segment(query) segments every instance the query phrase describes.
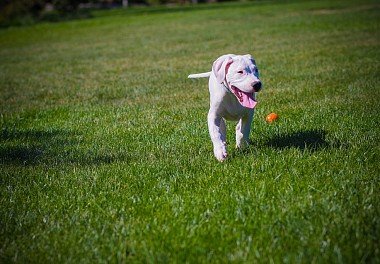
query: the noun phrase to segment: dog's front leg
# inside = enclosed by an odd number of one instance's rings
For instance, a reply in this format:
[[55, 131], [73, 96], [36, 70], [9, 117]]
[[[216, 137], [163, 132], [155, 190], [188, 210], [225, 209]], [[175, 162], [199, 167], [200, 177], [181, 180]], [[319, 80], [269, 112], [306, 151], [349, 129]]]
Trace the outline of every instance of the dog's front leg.
[[226, 129], [224, 120], [219, 116], [214, 113], [215, 112], [210, 111], [208, 115], [208, 124], [209, 132], [213, 145], [214, 152], [214, 156], [220, 161], [224, 161], [227, 157], [226, 142]]
[[252, 125], [254, 111], [250, 111], [248, 115], [241, 118], [239, 122], [236, 127], [236, 148], [240, 148], [241, 149], [249, 145], [249, 136], [251, 128], [251, 123]]

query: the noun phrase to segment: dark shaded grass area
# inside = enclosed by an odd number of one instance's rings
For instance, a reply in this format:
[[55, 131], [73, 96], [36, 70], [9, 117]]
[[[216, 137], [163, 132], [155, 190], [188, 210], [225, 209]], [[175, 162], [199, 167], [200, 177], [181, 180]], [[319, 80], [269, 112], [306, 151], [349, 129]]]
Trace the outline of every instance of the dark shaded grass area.
[[59, 130], [48, 131], [40, 130], [2, 130], [0, 138], [1, 145], [0, 148], [0, 162], [3, 164], [18, 166], [33, 166], [37, 165], [54, 166], [60, 166], [70, 164], [84, 166], [105, 164], [122, 161], [127, 162], [130, 158], [124, 150], [122, 153], [114, 153], [105, 151], [104, 155], [96, 153], [90, 149], [86, 150], [80, 149], [75, 147], [83, 143], [83, 135], [68, 132]]
[[122, 8], [121, 6], [92, 8], [85, 8], [74, 10], [70, 12], [62, 12], [56, 11], [42, 12], [39, 16], [29, 15], [15, 17], [9, 20], [4, 21], [0, 24], [0, 28], [5, 28], [15, 26], [31, 26], [38, 23], [54, 23], [94, 19], [101, 17], [130, 16], [136, 16], [158, 14], [169, 14], [171, 13], [201, 11], [224, 9], [239, 8], [243, 5], [248, 7], [254, 5], [268, 5], [272, 3], [268, 1], [266, 2], [257, 3], [249, 2], [241, 3], [227, 2], [222, 4], [218, 3], [209, 4], [201, 3], [195, 5], [189, 4], [176, 5], [176, 4], [164, 6], [166, 5], [151, 6], [145, 5], [135, 6], [131, 6], [127, 8]]
[[[41, 164], [48, 166], [70, 164], [83, 166], [90, 165], [98, 165], [119, 162], [128, 162], [133, 158], [128, 155], [127, 151], [123, 151], [119, 153], [112, 153], [112, 150], [109, 151], [105, 150], [105, 154], [100, 154], [95, 153], [90, 150], [81, 150], [74, 147], [80, 145], [83, 141], [84, 135], [76, 134], [68, 131], [52, 130], [13, 130], [3, 129], [0, 136], [1, 147], [0, 148], [0, 160], [1, 164], [31, 166]], [[246, 153], [253, 148], [257, 151], [263, 148], [268, 147], [275, 149], [282, 150], [294, 148], [302, 151], [306, 150], [313, 151], [325, 150], [331, 148], [340, 148], [342, 144], [330, 143], [325, 139], [327, 132], [322, 130], [308, 130], [296, 132], [290, 134], [276, 135], [269, 139], [262, 145], [252, 142], [253, 146], [242, 152]]]

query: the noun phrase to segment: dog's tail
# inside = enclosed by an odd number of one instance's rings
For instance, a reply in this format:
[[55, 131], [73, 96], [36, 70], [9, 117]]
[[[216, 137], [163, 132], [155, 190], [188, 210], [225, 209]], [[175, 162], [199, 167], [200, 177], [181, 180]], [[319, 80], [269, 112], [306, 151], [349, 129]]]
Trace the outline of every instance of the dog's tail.
[[204, 72], [206, 73], [191, 74], [187, 77], [189, 78], [203, 78], [210, 77], [211, 73], [212, 72]]

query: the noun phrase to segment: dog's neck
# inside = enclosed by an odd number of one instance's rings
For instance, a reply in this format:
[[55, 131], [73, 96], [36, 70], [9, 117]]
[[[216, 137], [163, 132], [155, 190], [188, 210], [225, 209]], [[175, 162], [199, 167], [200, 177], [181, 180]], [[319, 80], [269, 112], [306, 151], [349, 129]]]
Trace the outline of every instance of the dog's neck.
[[232, 94], [232, 92], [228, 85], [228, 84], [226, 80], [226, 78], [222, 83], [223, 87], [225, 88], [227, 92]]

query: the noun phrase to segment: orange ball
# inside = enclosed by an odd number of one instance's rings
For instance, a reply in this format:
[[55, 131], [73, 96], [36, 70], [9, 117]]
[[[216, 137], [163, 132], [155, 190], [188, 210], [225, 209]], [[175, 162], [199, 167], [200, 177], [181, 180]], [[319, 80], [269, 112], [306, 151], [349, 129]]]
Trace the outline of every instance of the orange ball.
[[272, 112], [271, 114], [270, 112], [270, 114], [266, 116], [266, 121], [270, 123], [274, 121], [279, 118], [278, 114]]

